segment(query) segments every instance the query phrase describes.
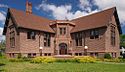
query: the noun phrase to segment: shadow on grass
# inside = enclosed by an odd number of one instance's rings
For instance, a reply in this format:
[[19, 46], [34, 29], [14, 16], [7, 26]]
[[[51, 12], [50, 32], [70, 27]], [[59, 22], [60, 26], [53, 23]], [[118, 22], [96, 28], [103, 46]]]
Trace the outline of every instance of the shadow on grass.
[[6, 70], [2, 69], [1, 68], [0, 72], [2, 72]]
[[4, 66], [5, 64], [4, 63], [0, 63], [0, 66]]

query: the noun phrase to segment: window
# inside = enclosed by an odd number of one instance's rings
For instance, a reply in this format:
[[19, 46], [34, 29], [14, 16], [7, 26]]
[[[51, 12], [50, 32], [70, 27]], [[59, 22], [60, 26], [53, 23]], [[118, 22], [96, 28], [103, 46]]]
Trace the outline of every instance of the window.
[[91, 30], [90, 35], [90, 39], [94, 39], [94, 30]]
[[35, 35], [37, 34], [33, 31], [28, 31], [27, 34], [27, 39], [35, 39]]
[[75, 34], [75, 38], [76, 46], [82, 46], [82, 32], [77, 33]]
[[33, 57], [37, 56], [36, 55], [36, 53], [33, 53]]
[[47, 53], [45, 53], [44, 56], [47, 56]]
[[64, 27], [59, 28], [60, 30], [60, 35], [65, 35], [66, 33], [66, 28]]
[[75, 56], [78, 56], [78, 53], [75, 53]]
[[75, 56], [82, 56], [82, 53], [75, 53]]
[[28, 58], [31, 58], [31, 53], [28, 53]]
[[99, 38], [99, 30], [98, 29], [94, 29], [90, 31], [90, 39], [94, 39]]
[[51, 56], [51, 53], [48, 53], [48, 56]]
[[15, 45], [15, 33], [13, 29], [14, 28], [10, 28], [10, 47], [14, 47]]
[[44, 33], [44, 46], [46, 47], [50, 47], [50, 39], [51, 37], [49, 33]]
[[114, 46], [115, 46], [115, 27], [113, 26], [111, 26], [111, 45]]
[[91, 54], [89, 55], [93, 57], [94, 55], [94, 53], [89, 53]]
[[95, 56], [98, 57], [98, 53], [95, 53]]

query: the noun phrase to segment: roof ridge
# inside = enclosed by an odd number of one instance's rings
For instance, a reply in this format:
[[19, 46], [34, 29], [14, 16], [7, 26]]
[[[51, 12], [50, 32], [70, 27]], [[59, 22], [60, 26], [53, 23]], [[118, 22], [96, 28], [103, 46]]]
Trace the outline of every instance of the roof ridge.
[[20, 10], [15, 8], [9, 8], [7, 9], [14, 10], [25, 13], [26, 15], [31, 15], [39, 17], [43, 19], [44, 19], [48, 20], [53, 21], [52, 19], [48, 19], [48, 18], [37, 15], [33, 13], [32, 14], [26, 14], [25, 11], [24, 10]]
[[71, 21], [78, 20], [78, 19], [90, 16], [101, 13], [112, 9], [116, 9], [116, 7], [112, 7], [107, 9], [101, 10], [99, 11], [94, 13], [83, 16], [75, 19], [69, 20]]

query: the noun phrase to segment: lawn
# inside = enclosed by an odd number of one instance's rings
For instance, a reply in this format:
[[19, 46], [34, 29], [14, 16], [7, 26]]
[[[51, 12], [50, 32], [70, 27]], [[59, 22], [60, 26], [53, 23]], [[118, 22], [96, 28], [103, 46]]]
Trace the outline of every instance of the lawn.
[[40, 64], [36, 64], [28, 62], [9, 62], [8, 60], [4, 59], [0, 59], [0, 63], [1, 62], [6, 64], [2, 66], [0, 66], [0, 72], [125, 72], [125, 64], [117, 63], [106, 63], [102, 62], [94, 63], [54, 63], [46, 64], [44, 63]]

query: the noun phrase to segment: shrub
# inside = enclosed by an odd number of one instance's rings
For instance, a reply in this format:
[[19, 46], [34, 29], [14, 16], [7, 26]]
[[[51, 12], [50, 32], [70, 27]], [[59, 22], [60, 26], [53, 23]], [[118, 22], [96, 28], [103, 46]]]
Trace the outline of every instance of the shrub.
[[0, 58], [6, 58], [5, 54], [0, 52]]
[[125, 59], [122, 59], [122, 62], [125, 62]]
[[0, 66], [6, 65], [4, 63], [0, 63]]
[[22, 57], [21, 53], [19, 53], [17, 57], [18, 59]]
[[56, 62], [76, 62], [75, 59], [56, 59]]
[[77, 57], [73, 58], [76, 60], [73, 60], [79, 63], [95, 63], [96, 61], [96, 59], [92, 57], [88, 56], [85, 56], [81, 57]]
[[23, 62], [23, 59], [12, 58], [8, 60], [11, 62]]
[[117, 58], [113, 58], [115, 59], [104, 59], [105, 62], [114, 62], [118, 63], [122, 61], [121, 60]]
[[123, 55], [123, 59], [125, 59], [125, 52]]
[[25, 57], [20, 58], [24, 61], [31, 61], [31, 58]]
[[104, 58], [107, 59], [111, 59], [112, 58], [110, 54], [109, 53], [105, 53], [107, 54], [104, 54]]
[[51, 57], [35, 57], [37, 58], [33, 58], [31, 62], [32, 63], [51, 63], [55, 62], [55, 58]]
[[118, 57], [118, 59], [122, 59], [124, 57]]

